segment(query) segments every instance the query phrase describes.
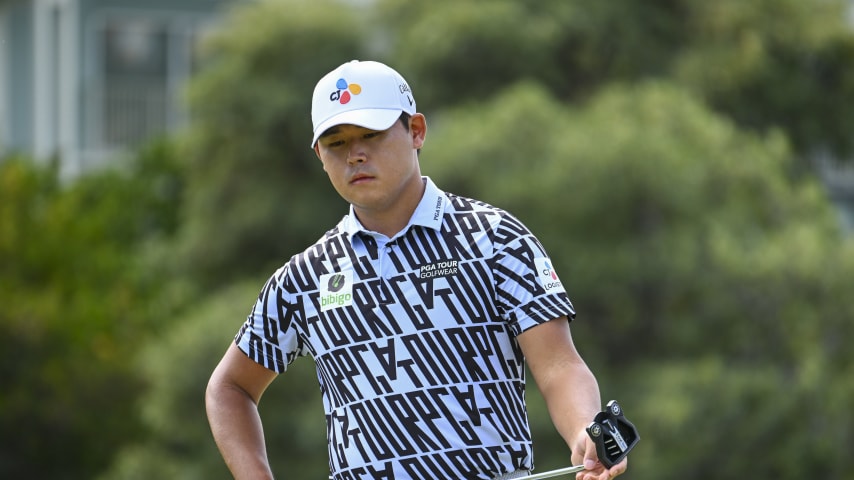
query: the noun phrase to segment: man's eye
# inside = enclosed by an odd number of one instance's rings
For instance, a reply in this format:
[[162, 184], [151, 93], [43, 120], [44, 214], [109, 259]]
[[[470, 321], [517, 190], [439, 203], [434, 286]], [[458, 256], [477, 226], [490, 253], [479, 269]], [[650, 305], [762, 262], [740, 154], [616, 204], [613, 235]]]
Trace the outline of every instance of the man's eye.
[[344, 141], [342, 140], [337, 140], [335, 141], [329, 142], [327, 145], [328, 148], [332, 148], [340, 146], [344, 144]]
[[367, 133], [362, 137], [366, 139], [374, 138], [380, 135], [383, 132], [375, 131], [377, 132], [371, 132]]

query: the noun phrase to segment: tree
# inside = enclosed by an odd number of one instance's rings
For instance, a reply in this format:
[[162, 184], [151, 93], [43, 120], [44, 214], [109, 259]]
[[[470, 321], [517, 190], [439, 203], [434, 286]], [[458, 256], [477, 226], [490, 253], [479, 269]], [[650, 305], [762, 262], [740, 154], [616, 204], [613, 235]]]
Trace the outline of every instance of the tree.
[[528, 81], [544, 86], [560, 104], [580, 106], [610, 82], [672, 81], [684, 86], [739, 127], [763, 134], [778, 128], [805, 163], [810, 153], [831, 148], [844, 154], [854, 121], [845, 99], [854, 95], [849, 66], [854, 60], [849, 46], [854, 36], [844, 25], [843, 0], [765, 0], [748, 4], [730, 0], [708, 4], [684, 0], [656, 0], [649, 2], [546, 1], [520, 2], [514, 0], [414, 2], [383, 0], [371, 5], [337, 1], [271, 0], [237, 8], [210, 47], [211, 61], [191, 87], [189, 97], [194, 123], [183, 154], [189, 163], [189, 187], [175, 272], [190, 272], [192, 282], [205, 286], [219, 286], [229, 278], [271, 268], [321, 235], [317, 225], [331, 225], [345, 210], [308, 147], [310, 94], [317, 78], [339, 64], [352, 59], [383, 59], [405, 73], [416, 92], [420, 109], [436, 119], [448, 107], [486, 101], [517, 82]]
[[184, 152], [188, 162], [188, 200], [175, 270], [188, 273], [192, 282], [209, 287], [225, 286], [237, 276], [251, 275], [274, 266], [323, 234], [320, 226], [330, 225], [347, 210], [326, 179], [310, 146], [310, 94], [317, 79], [333, 65], [367, 56], [362, 42], [367, 30], [359, 10], [338, 2], [325, 1], [263, 2], [237, 12], [210, 47], [216, 54], [206, 72], [191, 85], [189, 99], [194, 121]]
[[[689, 91], [656, 81], [635, 86], [614, 85], [597, 95], [581, 110], [563, 110], [549, 93], [536, 85], [524, 84], [505, 90], [491, 101], [446, 112], [431, 133], [421, 157], [425, 170], [452, 191], [488, 200], [518, 214], [538, 235], [550, 252], [579, 314], [572, 327], [580, 349], [599, 375], [605, 396], [621, 398], [645, 437], [632, 468], [633, 477], [714, 478], [748, 471], [761, 478], [802, 476], [818, 471], [833, 476], [851, 467], [842, 460], [846, 442], [852, 440], [841, 422], [827, 422], [827, 417], [851, 418], [847, 412], [835, 412], [835, 402], [851, 393], [852, 383], [841, 379], [852, 359], [839, 339], [850, 335], [854, 301], [843, 292], [854, 278], [853, 243], [842, 236], [819, 185], [812, 178], [793, 175], [791, 154], [783, 137], [773, 133], [763, 137], [737, 130], [731, 122], [711, 112]], [[562, 443], [539, 424], [539, 455], [550, 465], [560, 464]], [[745, 460], [717, 456], [737, 445], [763, 445], [762, 454]], [[804, 424], [811, 426], [814, 437], [800, 435]], [[640, 408], [633, 411], [632, 401], [640, 396]], [[813, 437], [836, 440], [814, 444]], [[788, 392], [785, 403], [778, 400], [781, 392]]]
[[692, 0], [613, 1], [605, 2], [593, 0], [520, 2], [509, 0], [482, 2], [448, 0], [428, 3], [384, 0], [378, 13], [396, 41], [390, 58], [409, 76], [427, 110], [481, 100], [520, 80], [532, 80], [548, 88], [556, 98], [573, 103], [585, 101], [603, 85], [616, 81], [630, 82], [668, 78], [688, 87], [741, 127], [760, 132], [781, 127], [807, 165], [809, 153], [828, 150], [845, 160], [853, 148], [854, 114], [848, 106], [854, 98], [854, 33], [846, 20], [847, 0], [782, 0], [697, 2]]
[[161, 145], [141, 154], [136, 169], [131, 172], [102, 171], [67, 185], [59, 180], [57, 164], [40, 165], [26, 158], [14, 157], [0, 161], [0, 306], [0, 333], [6, 345], [0, 354], [0, 376], [4, 388], [0, 397], [0, 476], [7, 478], [49, 478], [88, 479], [107, 465], [117, 444], [141, 435], [141, 426], [135, 419], [131, 405], [143, 388], [130, 363], [148, 325], [144, 307], [158, 294], [158, 283], [148, 283], [136, 259], [137, 248], [150, 238], [167, 235], [175, 228], [173, 177], [165, 162], [157, 166], [168, 147]]
[[[252, 299], [262, 290], [263, 278], [239, 283], [218, 292], [186, 314], [181, 315], [157, 342], [153, 342], [135, 359], [144, 380], [151, 388], [134, 404], [149, 434], [142, 441], [125, 446], [119, 453], [111, 469], [101, 476], [100, 480], [140, 480], [156, 478], [178, 478], [186, 480], [227, 479], [231, 477], [214, 443], [206, 420], [203, 400], [206, 384], [212, 370], [228, 346], [229, 337], [225, 332], [236, 332], [246, 315]], [[259, 409], [266, 423], [265, 433], [272, 465], [281, 475], [296, 478], [324, 478], [328, 472], [324, 419], [315, 372], [310, 361], [303, 359], [291, 365], [286, 374], [269, 388]]]

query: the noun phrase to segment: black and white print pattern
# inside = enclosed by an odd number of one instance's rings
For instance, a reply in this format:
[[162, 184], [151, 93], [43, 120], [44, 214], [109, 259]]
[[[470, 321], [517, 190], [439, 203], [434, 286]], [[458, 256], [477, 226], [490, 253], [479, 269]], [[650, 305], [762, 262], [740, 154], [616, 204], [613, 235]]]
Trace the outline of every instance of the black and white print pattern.
[[541, 243], [513, 216], [488, 204], [442, 192], [426, 177], [426, 192], [407, 228], [392, 239], [363, 229], [352, 212], [309, 249], [294, 257], [271, 277], [234, 341], [251, 359], [280, 374], [296, 357], [310, 355], [315, 361], [326, 415], [331, 473], [336, 480], [363, 479], [491, 479], [500, 474], [533, 467], [532, 447], [525, 406], [523, 357], [514, 336], [541, 323], [575, 313]]

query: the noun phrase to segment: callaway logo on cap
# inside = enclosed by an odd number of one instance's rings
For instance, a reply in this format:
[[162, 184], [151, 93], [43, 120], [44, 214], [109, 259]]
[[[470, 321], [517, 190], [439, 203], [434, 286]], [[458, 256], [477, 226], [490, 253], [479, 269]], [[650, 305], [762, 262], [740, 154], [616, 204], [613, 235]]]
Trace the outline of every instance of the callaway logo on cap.
[[322, 133], [335, 125], [350, 124], [378, 131], [389, 129], [404, 111], [410, 114], [416, 113], [416, 105], [409, 86], [400, 74], [391, 68], [379, 62], [354, 60], [340, 66], [322, 78], [317, 84], [313, 93], [312, 106], [313, 138], [311, 145], [313, 147]]

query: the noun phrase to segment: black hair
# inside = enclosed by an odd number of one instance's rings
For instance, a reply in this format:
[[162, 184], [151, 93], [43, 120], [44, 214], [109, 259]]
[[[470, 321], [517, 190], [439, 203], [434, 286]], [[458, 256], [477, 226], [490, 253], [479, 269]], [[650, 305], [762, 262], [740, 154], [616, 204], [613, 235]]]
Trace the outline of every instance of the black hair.
[[400, 114], [399, 120], [402, 124], [408, 133], [409, 129], [409, 121], [411, 117], [411, 115], [404, 111]]
[[[409, 132], [410, 131], [409, 122], [411, 115], [404, 111], [400, 114], [399, 120], [407, 132]], [[416, 151], [419, 158], [421, 149], [420, 148]]]

